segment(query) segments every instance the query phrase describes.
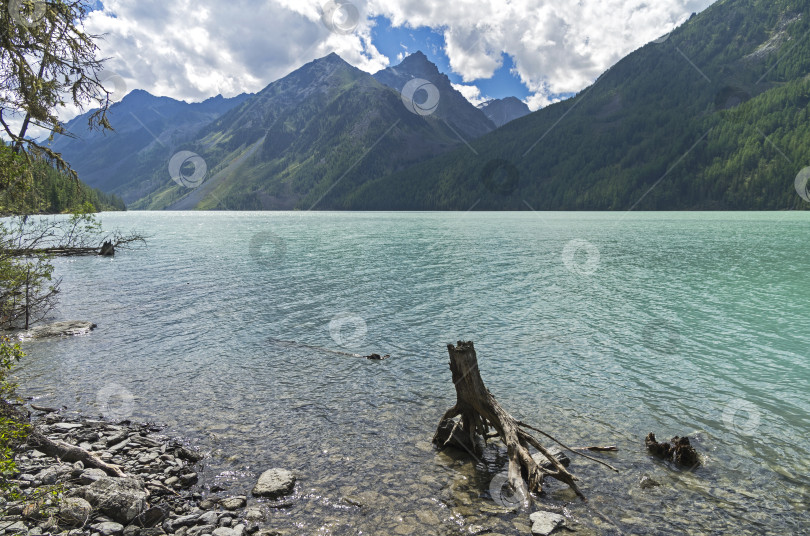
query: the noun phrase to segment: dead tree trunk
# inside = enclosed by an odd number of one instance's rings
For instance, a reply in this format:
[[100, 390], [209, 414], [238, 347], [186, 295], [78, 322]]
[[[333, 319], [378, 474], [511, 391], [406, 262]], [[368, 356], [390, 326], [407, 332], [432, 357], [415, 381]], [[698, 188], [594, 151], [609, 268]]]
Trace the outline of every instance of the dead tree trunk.
[[[525, 502], [529, 499], [527, 491], [541, 493], [543, 480], [547, 475], [565, 483], [581, 498], [586, 499], [575, 483], [576, 478], [566, 470], [556, 457], [541, 445], [526, 429], [535, 429], [516, 420], [502, 408], [485, 386], [479, 372], [477, 358], [473, 343], [459, 341], [455, 347], [451, 343], [447, 346], [450, 358], [450, 367], [457, 394], [457, 404], [446, 412], [441, 420], [433, 441], [440, 449], [448, 445], [461, 434], [466, 437], [464, 443], [478, 450], [477, 435], [486, 442], [491, 427], [506, 445], [509, 462], [508, 471], [508, 484]], [[553, 464], [553, 469], [547, 469], [537, 464], [529, 452], [530, 445], [544, 455]]]
[[115, 477], [126, 477], [125, 473], [116, 465], [106, 463], [94, 453], [58, 440], [52, 440], [37, 431], [33, 431], [28, 438], [29, 444], [40, 450], [46, 454], [66, 462], [74, 462], [81, 461], [86, 466], [94, 467], [103, 470], [109, 475]]

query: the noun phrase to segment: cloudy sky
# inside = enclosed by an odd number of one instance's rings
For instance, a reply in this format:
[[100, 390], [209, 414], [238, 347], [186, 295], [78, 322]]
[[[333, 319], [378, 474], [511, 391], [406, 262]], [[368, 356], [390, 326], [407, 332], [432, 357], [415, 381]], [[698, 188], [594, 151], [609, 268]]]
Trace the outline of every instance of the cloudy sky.
[[334, 51], [355, 66], [371, 73], [399, 62], [403, 56], [422, 49], [471, 101], [515, 95], [536, 109], [589, 85], [596, 77], [632, 50], [670, 31], [693, 13], [704, 9], [715, 0], [226, 0], [110, 0], [96, 3], [98, 9], [88, 16], [87, 30], [104, 36], [101, 46], [110, 72], [122, 76], [128, 91], [138, 88], [159, 95], [195, 102], [219, 94], [231, 96], [244, 92], [255, 92], [307, 62]]

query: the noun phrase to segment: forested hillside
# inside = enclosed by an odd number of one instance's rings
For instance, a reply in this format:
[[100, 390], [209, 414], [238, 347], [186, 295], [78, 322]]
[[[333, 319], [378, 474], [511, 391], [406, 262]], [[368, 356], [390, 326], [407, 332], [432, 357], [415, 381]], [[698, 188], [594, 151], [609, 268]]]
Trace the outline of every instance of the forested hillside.
[[[127, 210], [122, 198], [90, 187], [67, 174], [56, 170], [48, 162], [32, 157], [32, 164], [29, 174], [22, 175], [20, 180], [10, 181], [0, 193], [0, 217], [19, 214], [51, 214], [68, 213], [83, 207], [84, 203], [89, 203], [98, 211], [110, 211]], [[22, 160], [22, 156], [13, 155], [7, 146], [0, 144], [0, 161], [6, 170], [14, 167], [15, 160]]]
[[346, 197], [325, 199], [325, 206], [347, 209], [529, 209], [559, 210], [690, 209], [804, 209], [808, 205], [795, 191], [794, 178], [810, 161], [810, 125], [807, 118], [810, 99], [810, 1], [725, 0], [696, 15], [671, 34], [632, 53], [573, 98], [514, 121], [470, 143], [475, 151], [463, 147], [388, 177], [379, 177]]

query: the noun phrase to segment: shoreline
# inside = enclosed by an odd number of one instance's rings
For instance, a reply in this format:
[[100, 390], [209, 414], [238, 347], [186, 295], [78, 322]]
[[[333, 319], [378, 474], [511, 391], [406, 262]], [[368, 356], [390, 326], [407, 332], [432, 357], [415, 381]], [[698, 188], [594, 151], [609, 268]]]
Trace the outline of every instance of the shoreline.
[[10, 480], [20, 488], [21, 498], [17, 500], [0, 499], [0, 534], [35, 536], [46, 534], [62, 534], [72, 536], [156, 536], [172, 534], [179, 536], [286, 536], [292, 533], [267, 527], [268, 508], [283, 508], [291, 504], [284, 498], [294, 491], [295, 476], [280, 469], [266, 471], [252, 491], [246, 490], [244, 494], [220, 497], [197, 486], [204, 454], [181, 438], [173, 438], [161, 434], [162, 428], [150, 423], [138, 424], [127, 421], [113, 422], [88, 418], [80, 414], [64, 414], [59, 410], [46, 412], [39, 410], [40, 416], [28, 419], [32, 427], [48, 439], [81, 448], [125, 472], [124, 478], [109, 475], [90, 461], [69, 463], [41, 452], [28, 440], [15, 449], [16, 472]]

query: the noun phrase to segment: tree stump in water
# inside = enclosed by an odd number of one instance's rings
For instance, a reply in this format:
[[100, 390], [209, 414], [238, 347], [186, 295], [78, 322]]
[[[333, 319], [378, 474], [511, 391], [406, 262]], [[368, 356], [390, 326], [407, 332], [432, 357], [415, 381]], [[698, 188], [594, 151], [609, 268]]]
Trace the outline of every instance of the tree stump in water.
[[103, 243], [100, 249], [99, 255], [104, 256], [114, 256], [115, 252], [115, 248], [113, 242], [108, 240]]
[[[503, 409], [485, 386], [479, 372], [477, 358], [473, 343], [459, 341], [456, 346], [448, 344], [451, 372], [457, 395], [457, 403], [443, 415], [433, 439], [434, 444], [441, 449], [451, 444], [462, 442], [463, 448], [471, 448], [476, 453], [480, 453], [477, 439], [479, 435], [486, 443], [490, 429], [494, 429], [506, 446], [509, 463], [507, 474], [508, 483], [525, 505], [528, 500], [528, 492], [542, 492], [543, 479], [548, 476], [565, 483], [581, 498], [586, 499], [575, 483], [576, 478], [566, 470], [559, 460], [525, 430], [530, 429], [546, 434], [515, 419]], [[529, 451], [530, 445], [551, 461], [552, 469], [544, 468], [537, 464]]]

